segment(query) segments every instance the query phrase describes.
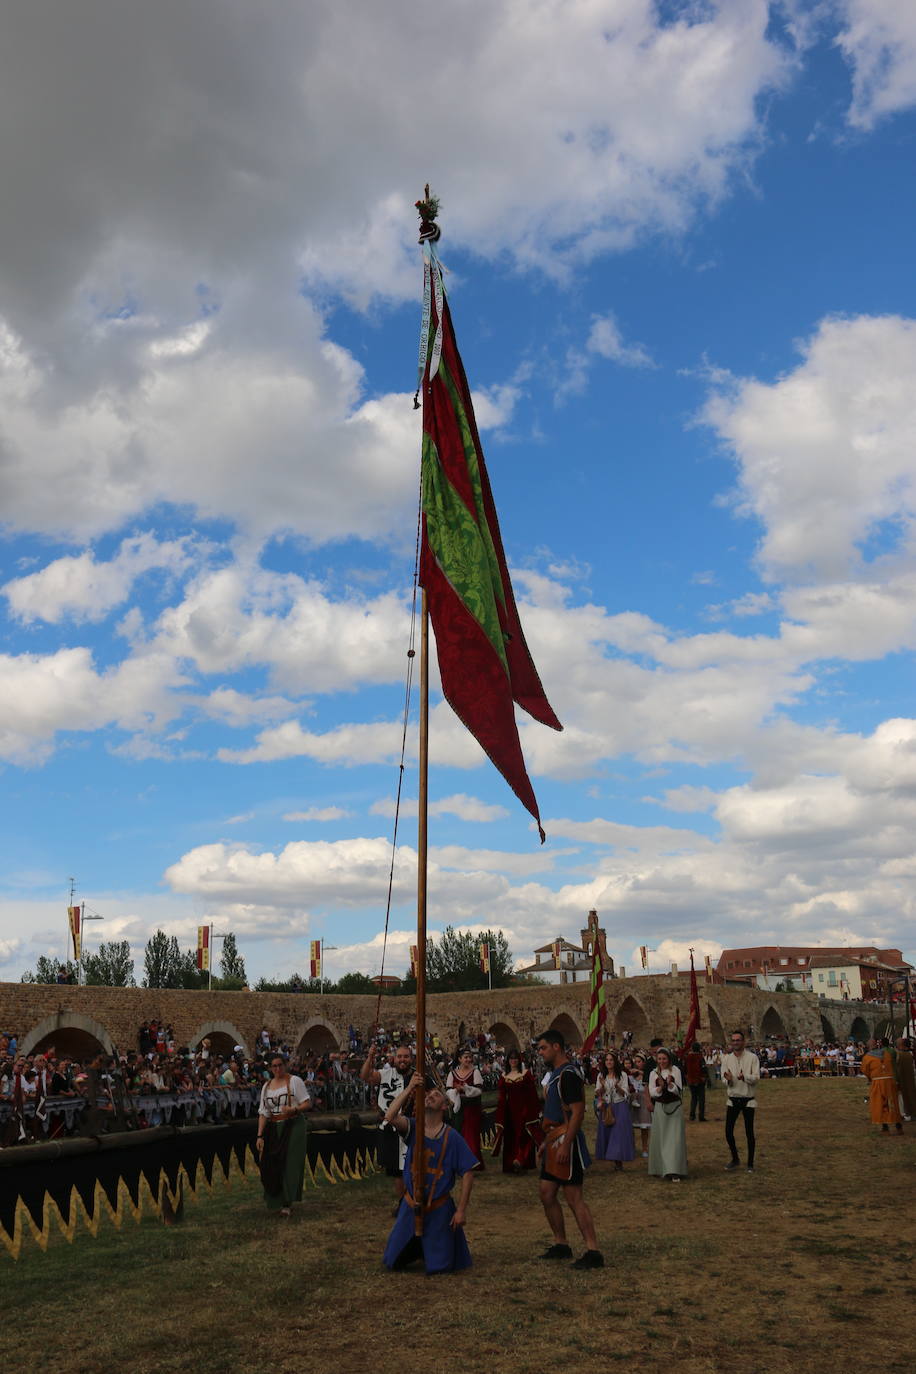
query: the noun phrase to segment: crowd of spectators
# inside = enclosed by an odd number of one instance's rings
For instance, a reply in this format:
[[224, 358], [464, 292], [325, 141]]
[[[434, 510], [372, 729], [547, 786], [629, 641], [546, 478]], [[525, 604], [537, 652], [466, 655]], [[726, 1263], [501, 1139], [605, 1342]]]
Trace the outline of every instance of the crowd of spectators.
[[[269, 1060], [278, 1050], [307, 1085], [316, 1111], [353, 1110], [370, 1105], [371, 1099], [358, 1075], [369, 1044], [374, 1044], [380, 1059], [392, 1060], [397, 1046], [407, 1044], [416, 1057], [414, 1026], [372, 1027], [365, 1035], [350, 1025], [346, 1048], [321, 1054], [296, 1051], [265, 1026], [259, 1031], [251, 1057], [240, 1044], [218, 1051], [207, 1037], [194, 1047], [177, 1045], [171, 1025], [155, 1018], [138, 1028], [137, 1047], [115, 1055], [99, 1053], [80, 1059], [58, 1054], [52, 1045], [22, 1057], [18, 1052], [19, 1037], [12, 1033], [0, 1034], [0, 1143], [6, 1145], [94, 1129], [143, 1127], [162, 1123], [183, 1124], [253, 1111], [262, 1084], [271, 1076]], [[762, 1076], [857, 1076], [865, 1046], [857, 1041], [791, 1044], [787, 1040], [770, 1038], [749, 1045], [759, 1057]], [[467, 1033], [456, 1047], [445, 1047], [435, 1032], [427, 1036], [427, 1055], [444, 1081], [461, 1053], [470, 1050], [487, 1091], [495, 1089], [506, 1066], [507, 1046], [499, 1044], [491, 1031]], [[724, 1047], [706, 1042], [701, 1048], [709, 1084], [718, 1082]], [[633, 1034], [627, 1031], [616, 1045], [612, 1035], [609, 1044], [624, 1056], [649, 1055], [659, 1039], [643, 1049], [633, 1043]], [[575, 1051], [586, 1078], [594, 1084], [599, 1071], [599, 1052], [581, 1057]], [[538, 1067], [534, 1043], [524, 1048], [531, 1067]], [[95, 1111], [91, 1117], [83, 1111], [78, 1098]]]

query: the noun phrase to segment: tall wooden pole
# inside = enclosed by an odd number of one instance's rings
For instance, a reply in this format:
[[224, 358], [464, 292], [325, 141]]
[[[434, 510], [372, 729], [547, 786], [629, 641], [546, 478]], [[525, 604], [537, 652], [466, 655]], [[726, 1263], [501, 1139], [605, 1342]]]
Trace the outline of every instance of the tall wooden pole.
[[413, 1195], [415, 1202], [415, 1235], [423, 1235], [423, 1207], [426, 1187], [425, 1134], [426, 1002], [427, 886], [428, 826], [429, 635], [429, 623], [426, 590], [421, 590], [419, 759], [418, 804], [417, 960], [416, 997], [416, 1068], [422, 1079], [415, 1096], [415, 1117], [416, 1125], [413, 1164]]

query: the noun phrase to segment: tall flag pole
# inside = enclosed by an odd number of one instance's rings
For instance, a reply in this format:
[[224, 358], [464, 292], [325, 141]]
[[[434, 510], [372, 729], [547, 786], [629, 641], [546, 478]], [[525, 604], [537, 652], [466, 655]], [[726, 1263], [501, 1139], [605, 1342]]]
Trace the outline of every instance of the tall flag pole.
[[701, 1019], [696, 972], [694, 966], [694, 950], [690, 948], [690, 1008], [688, 1024], [684, 1042], [685, 1048], [689, 1050], [696, 1037], [698, 1031], [701, 1025]]
[[415, 1092], [415, 1130], [412, 1180], [414, 1204], [414, 1227], [417, 1238], [423, 1236], [426, 1193], [425, 1113], [427, 913], [429, 715], [428, 702], [429, 678], [429, 618], [426, 592], [424, 588], [421, 598], [419, 748], [418, 761], [418, 856], [415, 1032], [416, 1040], [416, 1064], [420, 1080]]
[[592, 964], [590, 976], [590, 1000], [586, 1039], [581, 1047], [583, 1055], [590, 1052], [607, 1020], [606, 995], [604, 983], [604, 966], [596, 910], [588, 913], [592, 945]]
[[435, 221], [440, 204], [427, 185], [424, 199], [417, 202], [424, 259], [424, 302], [418, 371], [423, 413], [421, 480], [422, 531], [419, 577], [435, 636], [443, 695], [534, 818], [543, 844], [545, 837], [536, 800], [523, 757], [514, 708], [516, 704], [541, 723], [559, 731], [563, 728], [549, 703], [525, 641], [511, 583], [466, 375], [457, 347], [443, 281], [443, 271], [435, 246], [441, 231]]
[[210, 940], [210, 925], [205, 925], [197, 927], [197, 969], [201, 972], [210, 972], [210, 957], [211, 953]]
[[488, 981], [488, 989], [492, 992], [492, 978], [491, 951], [489, 941], [483, 941], [479, 943], [479, 959], [481, 972], [487, 975]]

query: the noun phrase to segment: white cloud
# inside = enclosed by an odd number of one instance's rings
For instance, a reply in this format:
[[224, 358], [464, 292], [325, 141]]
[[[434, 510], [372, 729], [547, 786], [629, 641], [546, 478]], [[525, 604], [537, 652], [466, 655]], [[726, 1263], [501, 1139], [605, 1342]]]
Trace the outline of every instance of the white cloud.
[[349, 817], [352, 813], [346, 809], [336, 806], [319, 807], [315, 806], [302, 810], [283, 813], [282, 820], [289, 823], [302, 822], [306, 823], [315, 822], [332, 822]]
[[0, 733], [0, 757], [22, 764], [41, 763], [51, 754], [57, 732], [96, 730], [112, 722], [125, 729], [161, 729], [181, 708], [171, 691], [183, 682], [175, 663], [152, 655], [144, 660], [129, 660], [101, 673], [97, 672], [88, 648], [72, 648], [45, 655], [0, 655], [0, 694], [4, 702], [4, 718]]
[[704, 786], [683, 785], [677, 788], [666, 790], [662, 800], [648, 796], [642, 800], [661, 805], [670, 810], [686, 813], [700, 813], [712, 810], [716, 802], [717, 794], [714, 789]]
[[612, 315], [594, 316], [586, 345], [586, 351], [619, 363], [623, 366], [641, 368], [654, 366], [651, 357], [643, 344], [625, 342], [615, 319]]
[[869, 131], [881, 118], [916, 105], [916, 10], [909, 0], [839, 0], [839, 8], [846, 25], [836, 40], [852, 69], [853, 83], [853, 98], [848, 118], [853, 127]]
[[135, 580], [150, 570], [162, 570], [174, 577], [186, 571], [193, 564], [195, 553], [188, 539], [161, 541], [148, 532], [124, 540], [115, 557], [99, 563], [91, 552], [59, 558], [38, 571], [8, 582], [1, 588], [14, 616], [27, 623], [37, 620], [56, 623], [68, 616], [75, 620], [98, 621], [129, 597]]
[[[487, 823], [504, 818], [510, 814], [502, 805], [485, 803], [478, 798], [463, 793], [460, 793], [428, 802], [428, 811], [431, 816], [454, 815], [463, 821]], [[395, 798], [383, 798], [373, 803], [370, 808], [371, 813], [393, 818], [396, 808]], [[403, 816], [415, 817], [418, 813], [417, 799], [401, 798], [400, 811]]]
[[625, 342], [614, 316], [608, 314], [603, 316], [593, 315], [589, 333], [583, 346], [570, 348], [567, 352], [565, 363], [565, 372], [555, 390], [555, 399], [560, 402], [573, 395], [580, 395], [585, 391], [594, 361], [599, 357], [615, 362], [621, 366], [639, 368], [652, 368], [654, 364], [649, 352], [642, 344]]
[[881, 539], [875, 553], [911, 551], [913, 517], [916, 510], [916, 469], [913, 458], [916, 435], [916, 321], [899, 317], [827, 318], [800, 348], [803, 360], [798, 368], [770, 385], [744, 379], [712, 396], [705, 415], [734, 454], [739, 467], [740, 510], [757, 517], [765, 528], [758, 555], [764, 575], [771, 580], [834, 581], [868, 572], [868, 540]]
[[[757, 100], [787, 76], [791, 57], [768, 37], [768, 3], [712, 4], [663, 23], [652, 0], [608, 5], [566, 0], [471, 0], [450, 30], [445, 60], [437, 24], [420, 24], [407, 1], [300, 4], [279, 0], [265, 17], [212, 0], [135, 8], [105, 0], [86, 0], [77, 13], [18, 6], [0, 60], [0, 125], [20, 131], [5, 160], [7, 212], [0, 227], [0, 288], [8, 329], [0, 341], [4, 519], [17, 528], [88, 538], [119, 526], [157, 502], [181, 503], [204, 517], [227, 518], [256, 533], [293, 529], [315, 540], [389, 536], [413, 503], [418, 426], [407, 395], [366, 398], [360, 365], [327, 337], [323, 316], [301, 293], [302, 275], [324, 293], [329, 283], [361, 303], [378, 294], [405, 298], [417, 292], [414, 201], [416, 168], [436, 164], [450, 241], [487, 254], [510, 252], [518, 263], [557, 272], [659, 227], [679, 233], [700, 208], [722, 196], [761, 139]], [[483, 391], [481, 419], [504, 424], [514, 402], [511, 385]], [[416, 72], [437, 70], [417, 119]], [[47, 91], [54, 91], [55, 120], [46, 119]]]

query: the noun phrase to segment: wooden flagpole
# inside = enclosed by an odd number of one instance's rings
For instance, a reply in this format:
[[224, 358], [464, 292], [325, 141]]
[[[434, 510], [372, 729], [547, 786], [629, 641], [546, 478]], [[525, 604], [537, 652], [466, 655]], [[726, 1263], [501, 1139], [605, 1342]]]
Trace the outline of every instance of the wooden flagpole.
[[423, 1236], [423, 1212], [426, 1187], [425, 1128], [426, 1006], [427, 884], [428, 826], [429, 634], [429, 622], [426, 589], [421, 589], [419, 753], [418, 766], [418, 850], [416, 1012], [415, 1020], [416, 1040], [416, 1069], [423, 1079], [415, 1094], [415, 1119], [416, 1125], [413, 1162], [413, 1195], [415, 1202], [415, 1235]]

